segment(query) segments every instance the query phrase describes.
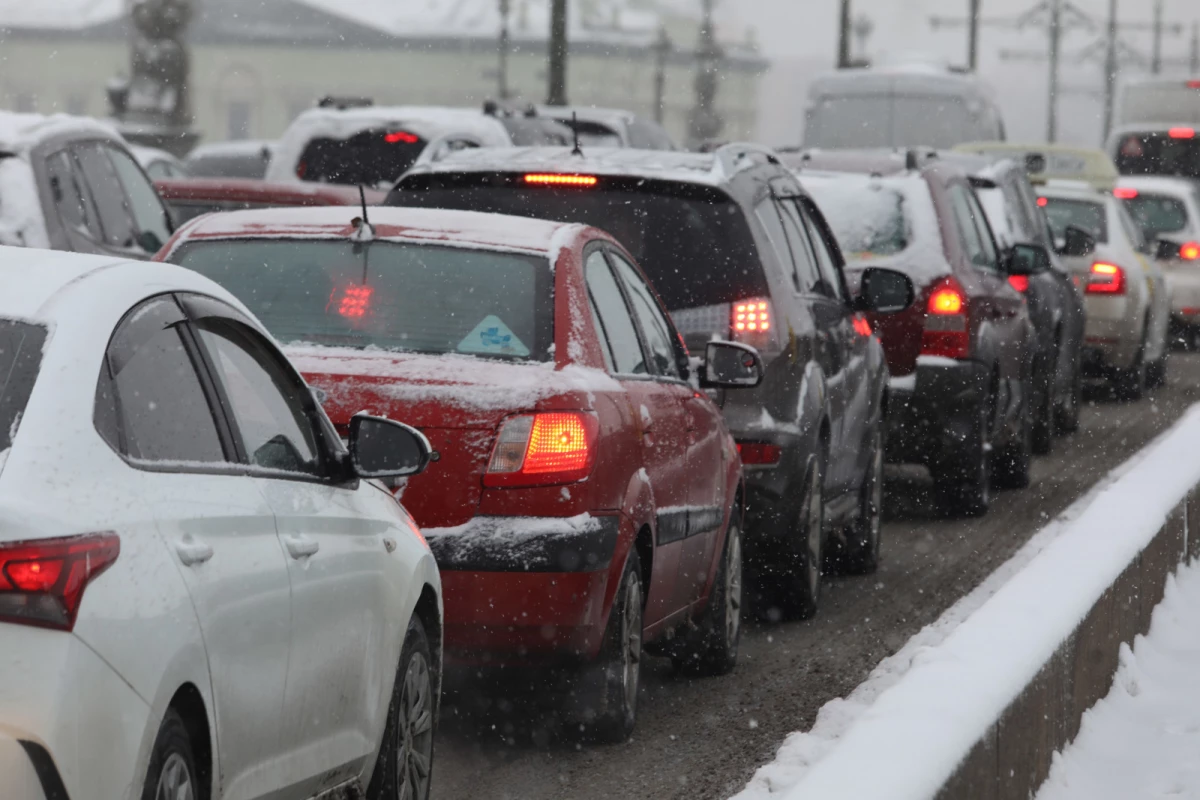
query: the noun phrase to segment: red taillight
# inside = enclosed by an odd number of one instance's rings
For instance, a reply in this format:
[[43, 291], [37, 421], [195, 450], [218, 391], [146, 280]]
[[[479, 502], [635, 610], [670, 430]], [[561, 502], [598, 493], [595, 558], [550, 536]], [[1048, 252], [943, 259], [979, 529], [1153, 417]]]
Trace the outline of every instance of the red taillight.
[[1139, 196], [1138, 190], [1126, 187], [1118, 187], [1113, 189], [1113, 196], [1118, 199], [1126, 200], [1135, 199]]
[[341, 289], [335, 289], [326, 308], [327, 312], [335, 308], [338, 314], [349, 319], [361, 319], [366, 316], [374, 289], [370, 286], [359, 284], [351, 284]]
[[1194, 128], [1188, 127], [1175, 127], [1169, 129], [1168, 134], [1170, 138], [1177, 139], [1191, 139], [1195, 138], [1196, 133]]
[[866, 337], [871, 336], [873, 332], [869, 321], [864, 317], [856, 315], [853, 319], [852, 325], [857, 334]]
[[782, 447], [773, 444], [759, 443], [738, 443], [737, 448], [744, 466], [765, 466], [776, 465], [781, 461], [782, 453]]
[[574, 187], [595, 187], [599, 181], [595, 176], [562, 174], [542, 174], [526, 174], [523, 181], [528, 184]]
[[927, 304], [925, 321], [922, 339], [922, 355], [937, 356], [960, 359], [969, 357], [970, 351], [969, 316], [969, 302], [960, 284], [953, 277], [946, 277], [933, 285]]
[[1188, 242], [1180, 246], [1180, 258], [1183, 260], [1200, 260], [1200, 242]]
[[88, 583], [115, 562], [120, 552], [120, 538], [111, 532], [81, 536], [31, 541], [0, 545], [0, 621], [66, 630], [73, 628], [84, 591]]
[[1038, 197], [1037, 200], [1037, 206], [1044, 208], [1048, 205], [1048, 198], [1044, 197]]
[[1117, 265], [1104, 262], [1096, 262], [1091, 267], [1089, 280], [1085, 292], [1090, 294], [1120, 295], [1125, 293], [1126, 289], [1125, 271]]
[[769, 301], [765, 299], [752, 299], [733, 303], [731, 309], [731, 332], [735, 340], [742, 339], [769, 332], [773, 324], [771, 309]]
[[1027, 291], [1029, 284], [1029, 277], [1022, 275], [1013, 275], [1008, 277], [1009, 284], [1017, 291], [1023, 293]]
[[394, 131], [386, 134], [384, 138], [387, 143], [392, 144], [402, 143], [409, 144], [415, 144], [420, 141], [420, 137], [405, 131]]
[[486, 486], [551, 485], [581, 481], [590, 474], [594, 462], [598, 424], [594, 415], [581, 412], [547, 412], [509, 418], [502, 424], [484, 480]]

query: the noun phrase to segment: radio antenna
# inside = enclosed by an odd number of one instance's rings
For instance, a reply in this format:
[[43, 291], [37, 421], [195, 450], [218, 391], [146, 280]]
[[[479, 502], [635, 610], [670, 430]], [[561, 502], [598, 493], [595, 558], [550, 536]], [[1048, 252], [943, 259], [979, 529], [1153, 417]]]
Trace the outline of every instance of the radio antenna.
[[573, 111], [572, 116], [573, 146], [572, 155], [577, 156], [584, 156], [580, 144], [577, 115], [577, 112]]

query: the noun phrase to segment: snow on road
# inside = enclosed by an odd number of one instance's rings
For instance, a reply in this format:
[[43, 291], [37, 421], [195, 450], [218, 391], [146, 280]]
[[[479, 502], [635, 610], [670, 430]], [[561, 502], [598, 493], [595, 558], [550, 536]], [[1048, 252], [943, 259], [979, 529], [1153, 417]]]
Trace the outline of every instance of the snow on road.
[[1122, 643], [1119, 668], [1109, 694], [1084, 715], [1079, 736], [1066, 750], [1055, 755], [1049, 778], [1039, 791], [1035, 800], [1135, 800], [1141, 798], [1200, 798], [1200, 668], [1200, 565], [1193, 563], [1168, 580], [1164, 599], [1154, 612], [1149, 634], [1137, 637], [1132, 649]]

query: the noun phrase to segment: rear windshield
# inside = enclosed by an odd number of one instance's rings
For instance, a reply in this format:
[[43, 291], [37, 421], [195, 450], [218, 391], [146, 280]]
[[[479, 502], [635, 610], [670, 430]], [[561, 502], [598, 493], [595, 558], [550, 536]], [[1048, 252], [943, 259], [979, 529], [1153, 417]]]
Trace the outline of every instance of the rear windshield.
[[405, 131], [392, 131], [380, 129], [364, 131], [346, 139], [314, 138], [307, 144], [296, 167], [296, 176], [305, 181], [327, 183], [390, 187], [420, 156], [428, 143], [420, 137]]
[[[1121, 174], [1134, 175], [1159, 175], [1176, 176], [1200, 179], [1200, 139], [1195, 131], [1189, 128], [1172, 136], [1167, 133], [1135, 133], [1122, 138], [1118, 146], [1115, 161], [1118, 170]], [[1180, 135], [1190, 131], [1190, 136]]]
[[1108, 242], [1107, 222], [1104, 204], [1096, 202], [1048, 197], [1044, 210], [1055, 239], [1060, 241], [1064, 238], [1067, 226], [1074, 225], [1088, 232], [1100, 243]]
[[11, 447], [38, 374], [47, 333], [44, 327], [23, 322], [0, 319], [0, 452]]
[[858, 182], [851, 183], [816, 181], [805, 181], [806, 185], [831, 227], [848, 262], [865, 261], [901, 253], [910, 245], [911, 231], [907, 217], [905, 196], [897, 190], [878, 185], [869, 185]]
[[438, 354], [456, 353], [511, 360], [550, 360], [553, 331], [552, 273], [547, 257], [381, 241], [361, 246], [341, 240], [220, 240], [188, 243], [172, 256], [172, 261], [208, 276], [237, 296], [280, 342]]
[[1189, 227], [1187, 207], [1182, 200], [1170, 196], [1139, 193], [1137, 197], [1131, 198], [1124, 201], [1126, 208], [1149, 240], [1159, 235], [1179, 232]]
[[593, 225], [613, 235], [635, 257], [670, 311], [707, 307], [769, 293], [751, 234], [742, 209], [721, 190], [689, 184], [626, 178], [600, 178], [596, 187], [584, 188], [527, 187], [512, 175], [469, 174], [465, 175], [416, 175], [406, 178], [401, 187], [389, 195], [387, 204], [483, 211]]

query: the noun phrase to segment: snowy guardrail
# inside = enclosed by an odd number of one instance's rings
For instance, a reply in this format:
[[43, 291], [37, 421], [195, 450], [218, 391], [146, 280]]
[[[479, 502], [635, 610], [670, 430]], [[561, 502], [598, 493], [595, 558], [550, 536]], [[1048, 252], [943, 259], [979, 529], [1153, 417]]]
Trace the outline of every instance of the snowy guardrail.
[[1189, 522], [1200, 518], [1200, 404], [1032, 541], [1024, 564], [994, 578], [986, 593], [947, 624], [931, 626], [878, 670], [853, 695], [824, 708], [812, 732], [790, 736], [775, 763], [761, 769], [737, 800], [777, 797], [799, 800], [843, 798], [918, 800], [937, 798], [1028, 798], [1046, 778], [1053, 754], [1074, 739], [1083, 713], [1107, 693], [1118, 666], [1119, 645], [1146, 631], [1168, 575], [1186, 555], [1200, 552], [1200, 536], [1189, 536]]

